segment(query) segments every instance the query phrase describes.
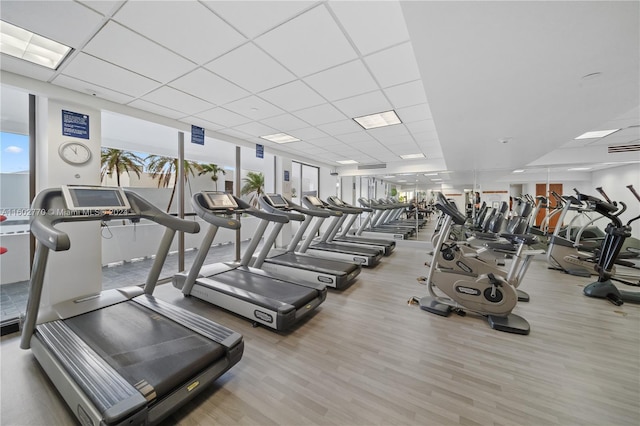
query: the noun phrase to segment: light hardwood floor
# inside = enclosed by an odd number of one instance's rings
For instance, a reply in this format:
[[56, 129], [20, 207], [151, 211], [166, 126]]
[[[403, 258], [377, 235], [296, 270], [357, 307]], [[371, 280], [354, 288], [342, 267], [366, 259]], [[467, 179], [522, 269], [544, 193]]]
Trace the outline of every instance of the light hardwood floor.
[[[278, 334], [263, 328], [253, 328], [249, 322], [194, 299], [184, 297], [169, 284], [158, 287], [156, 296], [194, 310], [245, 335], [245, 357], [206, 391], [167, 420], [166, 424], [195, 425], [306, 425], [310, 424], [343, 425], [640, 425], [640, 306], [628, 304], [617, 307], [605, 301], [583, 297], [582, 288], [589, 280], [548, 270], [542, 258], [535, 261], [521, 287], [531, 295], [531, 303], [519, 305], [515, 311], [531, 323], [531, 334], [525, 337], [491, 330], [484, 319], [473, 315], [439, 318], [406, 303], [411, 296], [424, 296], [426, 289], [414, 279], [424, 273], [425, 249], [403, 246], [376, 268], [364, 271], [354, 285], [344, 291], [332, 291], [316, 314], [288, 334]], [[1, 424], [6, 425], [73, 425], [74, 420], [29, 351], [19, 350], [17, 334], [1, 339]]]

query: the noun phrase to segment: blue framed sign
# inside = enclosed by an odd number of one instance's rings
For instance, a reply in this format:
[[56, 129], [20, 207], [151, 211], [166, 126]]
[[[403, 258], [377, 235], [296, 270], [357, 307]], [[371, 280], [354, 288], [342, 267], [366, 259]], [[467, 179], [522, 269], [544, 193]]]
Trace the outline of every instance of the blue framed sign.
[[89, 139], [89, 115], [63, 110], [62, 111], [62, 134], [65, 136], [69, 136], [84, 139]]
[[259, 158], [264, 158], [264, 145], [258, 144], [256, 144], [256, 157]]
[[191, 128], [191, 143], [202, 145], [204, 145], [205, 133], [205, 132], [204, 128], [192, 125]]
[[287, 170], [285, 170], [284, 173], [284, 180], [285, 182], [289, 182], [290, 180], [290, 172]]

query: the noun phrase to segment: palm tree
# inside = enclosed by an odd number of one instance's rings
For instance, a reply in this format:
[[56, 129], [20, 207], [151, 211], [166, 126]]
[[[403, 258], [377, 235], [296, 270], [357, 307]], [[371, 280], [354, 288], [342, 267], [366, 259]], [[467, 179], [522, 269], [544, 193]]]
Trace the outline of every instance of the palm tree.
[[213, 163], [207, 164], [200, 164], [199, 169], [198, 176], [205, 174], [211, 174], [211, 179], [215, 184], [215, 188], [217, 192], [217, 188], [218, 174], [221, 173], [226, 176], [226, 171], [221, 167]]
[[264, 175], [260, 172], [248, 172], [246, 177], [243, 180], [244, 184], [240, 191], [242, 195], [250, 194], [255, 192], [251, 199], [250, 204], [257, 207], [258, 200], [260, 195], [264, 193]]
[[134, 172], [138, 178], [143, 170], [144, 160], [131, 152], [112, 148], [101, 148], [101, 172], [100, 177], [102, 181], [107, 174], [112, 175], [114, 172], [116, 176], [117, 185], [120, 186], [120, 175], [123, 173], [127, 173]]
[[[169, 212], [175, 194], [177, 177], [178, 159], [176, 158], [157, 155], [150, 155], [146, 157], [148, 170], [151, 172], [151, 178], [154, 179], [158, 178], [158, 187], [168, 187], [175, 175], [175, 178], [169, 202], [167, 208], [167, 212]], [[196, 171], [200, 170], [200, 165], [194, 161], [184, 160], [184, 170], [185, 182], [188, 182], [189, 174], [194, 176]]]

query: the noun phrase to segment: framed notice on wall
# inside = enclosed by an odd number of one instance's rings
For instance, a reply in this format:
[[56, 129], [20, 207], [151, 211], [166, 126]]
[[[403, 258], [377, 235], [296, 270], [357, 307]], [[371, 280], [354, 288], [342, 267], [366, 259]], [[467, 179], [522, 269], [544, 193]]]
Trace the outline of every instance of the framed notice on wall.
[[62, 134], [65, 136], [69, 136], [84, 139], [90, 139], [89, 128], [89, 115], [63, 110], [62, 111]]

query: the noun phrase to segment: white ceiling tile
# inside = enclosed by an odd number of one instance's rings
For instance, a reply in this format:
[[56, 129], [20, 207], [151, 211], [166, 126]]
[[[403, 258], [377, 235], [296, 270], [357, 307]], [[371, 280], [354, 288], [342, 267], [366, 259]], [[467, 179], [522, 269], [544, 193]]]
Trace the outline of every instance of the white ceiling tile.
[[361, 130], [361, 131], [340, 135], [336, 137], [338, 139], [342, 141], [351, 145], [361, 143], [366, 143], [377, 142], [367, 131]]
[[415, 134], [424, 132], [428, 132], [432, 131], [435, 132], [435, 123], [431, 118], [426, 120], [416, 121], [404, 124], [411, 133]]
[[287, 111], [293, 111], [322, 104], [325, 100], [300, 80], [299, 80], [279, 86], [260, 93], [259, 96]]
[[277, 129], [281, 132], [286, 132], [292, 130], [301, 129], [309, 126], [308, 124], [296, 117], [290, 114], [285, 114], [277, 116], [268, 118], [261, 120], [262, 123], [273, 128]]
[[347, 117], [332, 105], [327, 103], [326, 104], [320, 105], [310, 108], [297, 111], [294, 114], [310, 124], [316, 126], [322, 124], [343, 120]]
[[295, 79], [294, 75], [272, 58], [270, 57], [252, 43], [248, 43], [205, 65], [205, 67], [219, 75], [253, 93], [256, 93], [285, 83]]
[[422, 104], [427, 102], [423, 85], [421, 80], [417, 80], [409, 83], [402, 84], [384, 89], [385, 93], [391, 102], [394, 108], [398, 108], [410, 106], [418, 104]]
[[178, 52], [198, 64], [203, 64], [233, 49], [245, 41], [245, 37], [240, 34], [203, 5], [194, 1], [161, 1], [153, 3], [153, 14], [151, 20], [149, 14], [149, 3], [142, 1], [129, 1], [115, 14], [114, 19], [131, 29], [151, 39], [173, 51]]
[[224, 105], [225, 108], [247, 117], [252, 118], [255, 120], [259, 120], [270, 117], [280, 115], [284, 113], [281, 109], [255, 96], [250, 96]]
[[175, 119], [183, 118], [187, 114], [157, 105], [157, 104], [138, 99], [139, 100], [135, 100], [128, 104], [129, 106], [154, 113], [167, 117]]
[[63, 75], [58, 75], [51, 83], [80, 92], [85, 93], [95, 94], [96, 97], [118, 103], [125, 104], [134, 100], [134, 97], [118, 92], [110, 90], [104, 87], [85, 82], [80, 80]]
[[409, 131], [403, 123], [394, 125], [376, 128], [368, 130], [369, 134], [379, 140], [381, 138], [396, 137], [403, 135], [410, 136]]
[[134, 97], [138, 97], [158, 87], [160, 83], [119, 67], [112, 64], [83, 53], [79, 53], [69, 65], [64, 68], [63, 74], [72, 77], [123, 93]]
[[412, 136], [408, 134], [403, 134], [405, 135], [387, 136], [378, 138], [378, 141], [382, 144], [390, 148], [406, 145], [416, 146], [415, 142]]
[[365, 115], [387, 111], [393, 109], [382, 92], [378, 90], [378, 91], [356, 96], [338, 101], [334, 102], [334, 105], [350, 118], [353, 118]]
[[183, 116], [192, 115], [213, 108], [215, 105], [167, 86], [164, 86], [149, 93], [141, 98], [141, 99], [161, 105], [167, 105], [176, 110], [184, 112]]
[[252, 121], [252, 120], [248, 118], [231, 111], [227, 110], [223, 108], [213, 108], [213, 109], [196, 114], [194, 115], [197, 117], [215, 123], [224, 127], [232, 127]]
[[120, 6], [126, 1], [124, 0], [76, 0], [79, 2], [106, 16], [112, 13]]
[[248, 141], [251, 137], [251, 136], [245, 133], [238, 130], [232, 129], [224, 129], [217, 131], [220, 133], [235, 137], [243, 140], [247, 140]]
[[217, 105], [221, 105], [248, 96], [250, 93], [203, 68], [198, 68], [190, 73], [171, 82], [170, 86], [181, 90], [192, 95], [206, 100]]
[[221, 129], [224, 127], [217, 124], [194, 116], [190, 116], [179, 120], [180, 121], [206, 129], [216, 131]]
[[252, 122], [234, 127], [234, 129], [243, 132], [252, 136], [258, 137], [278, 133], [277, 130], [263, 124], [256, 122]]
[[202, 1], [209, 7], [246, 36], [252, 38], [290, 19], [313, 4], [313, 1], [225, 1], [214, 0], [216, 1]]
[[320, 125], [317, 126], [319, 129], [333, 136], [335, 136], [350, 133], [358, 132], [363, 129], [354, 121], [349, 119], [339, 121]]
[[102, 23], [103, 16], [79, 3], [68, 1], [46, 1], [2, 1], [1, 5], [2, 13], [2, 20], [13, 24], [74, 48], [78, 48], [92, 36]]
[[288, 68], [299, 76], [304, 76], [339, 64], [356, 58], [356, 53], [324, 5], [320, 5], [257, 38], [255, 42]]
[[375, 51], [409, 40], [409, 36], [402, 11], [399, 2], [393, 1], [369, 1], [365, 2], [347, 1], [330, 1], [329, 6], [333, 10], [362, 55], [366, 55]]
[[431, 119], [431, 114], [429, 108], [427, 104], [418, 104], [420, 105], [409, 106], [411, 107], [400, 108], [396, 110], [397, 113], [403, 123], [409, 123], [417, 121], [422, 121], [427, 119]]
[[378, 89], [379, 88], [369, 72], [360, 60], [356, 60], [307, 77], [304, 80], [313, 88], [330, 101], [346, 98]]
[[387, 87], [419, 79], [421, 78], [410, 41], [401, 45], [384, 50], [366, 57], [365, 60], [381, 87]]
[[55, 71], [29, 62], [5, 54], [1, 54], [0, 66], [3, 71], [8, 71], [20, 75], [42, 81], [47, 81], [55, 75]]
[[158, 81], [167, 82], [189, 71], [195, 67], [193, 63], [177, 55], [116, 23], [110, 21], [87, 45], [83, 50], [92, 55]]
[[346, 149], [347, 145], [340, 141], [332, 137], [324, 137], [320, 138], [317, 138], [306, 140], [310, 143], [316, 146], [322, 147], [327, 149], [330, 151], [334, 150], [334, 148], [339, 147], [339, 149]]
[[302, 140], [307, 140], [319, 138], [327, 137], [327, 134], [314, 127], [308, 127], [306, 128], [298, 129], [290, 131], [289, 134], [298, 138]]
[[427, 132], [413, 133], [413, 136], [417, 143], [424, 143], [440, 145], [439, 139], [437, 133], [434, 131], [429, 131]]

